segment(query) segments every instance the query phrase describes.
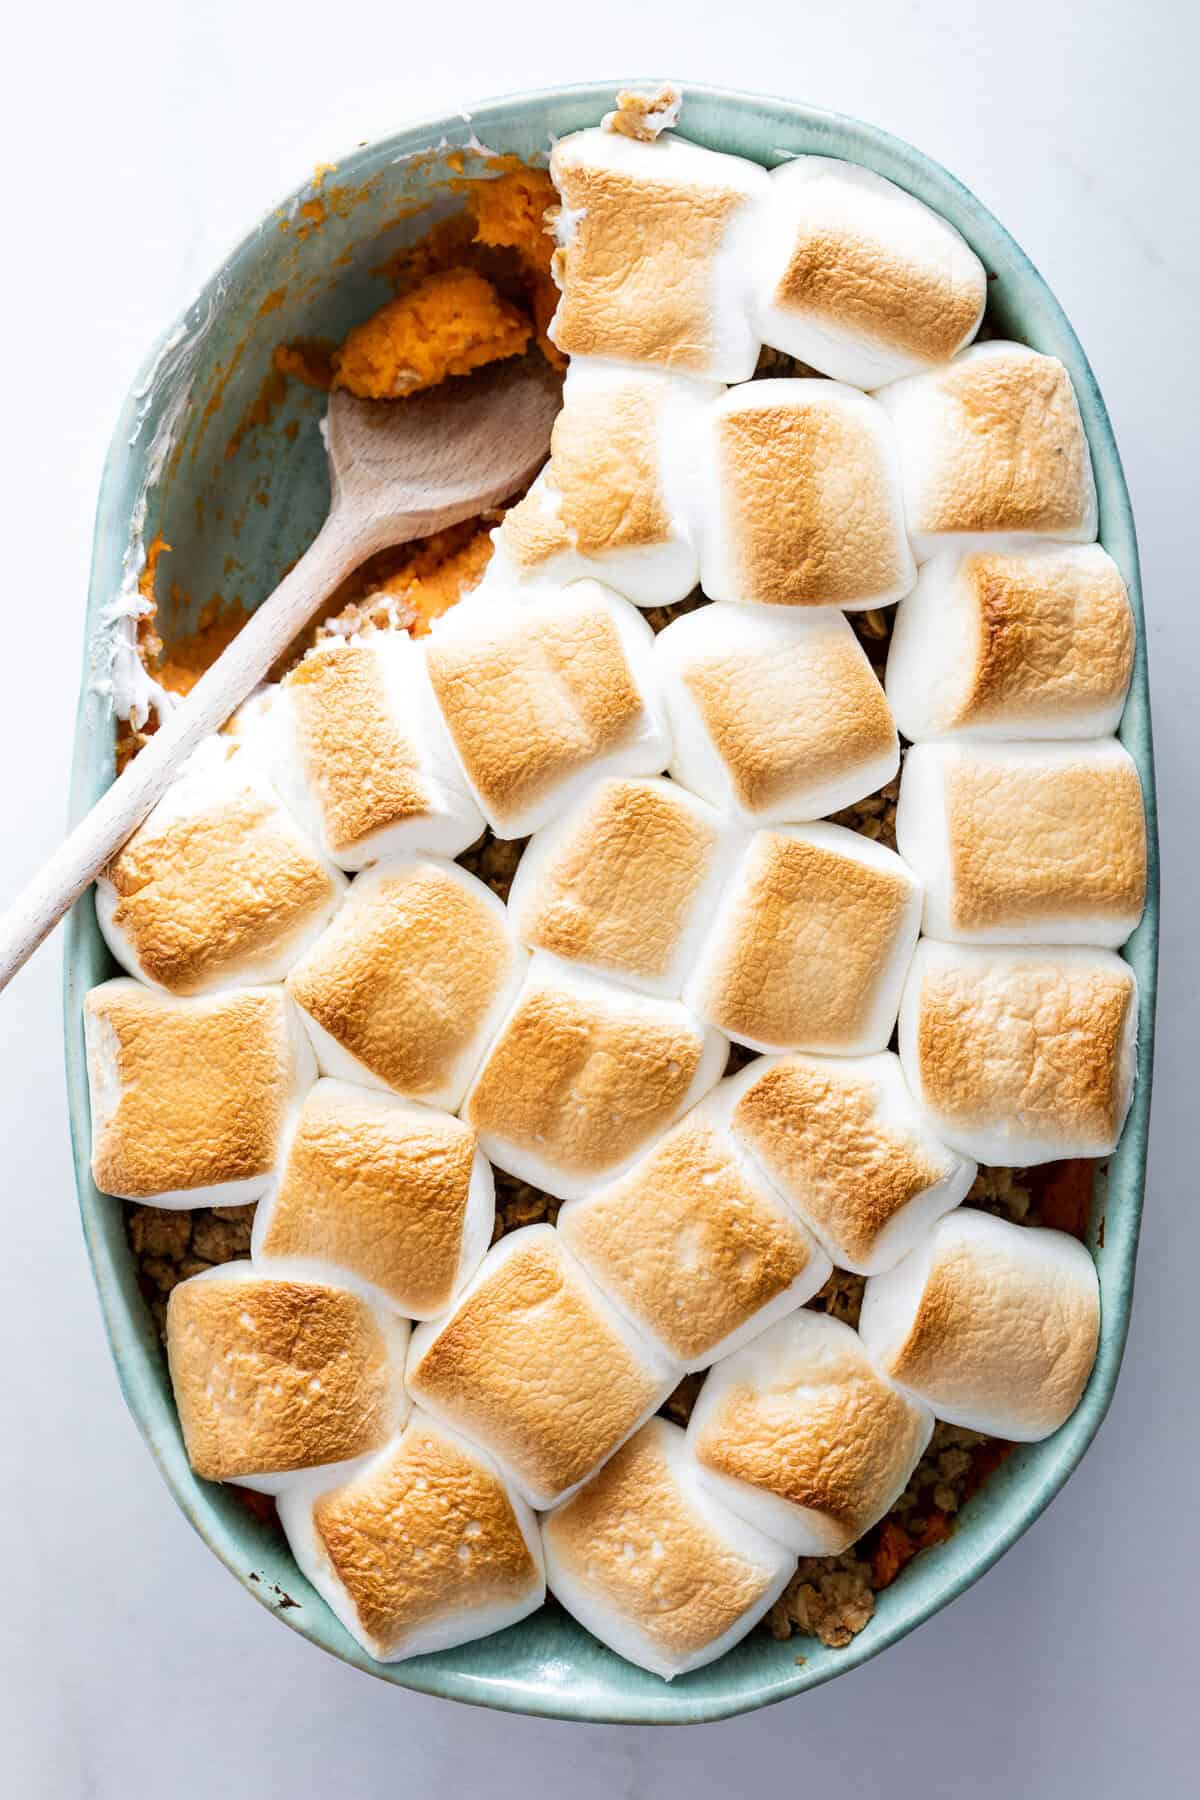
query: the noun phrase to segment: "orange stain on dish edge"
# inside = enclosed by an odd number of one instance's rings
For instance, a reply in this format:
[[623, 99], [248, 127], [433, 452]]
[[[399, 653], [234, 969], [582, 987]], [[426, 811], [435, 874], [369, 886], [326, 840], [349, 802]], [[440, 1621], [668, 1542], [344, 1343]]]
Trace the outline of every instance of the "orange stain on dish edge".
[[[195, 630], [171, 646], [154, 672], [159, 683], [170, 692], [185, 696], [237, 634], [249, 615], [238, 595], [227, 600], [215, 592], [200, 613]], [[173, 585], [172, 602], [182, 607], [188, 598]]]
[[323, 340], [312, 339], [277, 345], [273, 352], [273, 368], [282, 376], [295, 379], [310, 387], [321, 390], [327, 390], [332, 387], [334, 346]]
[[224, 453], [226, 461], [236, 456], [248, 434], [258, 428], [268, 426], [279, 406], [285, 401], [288, 391], [287, 374], [273, 363], [260, 385], [258, 392], [227, 442]]
[[[220, 409], [229, 383], [237, 368], [250, 340], [249, 330], [235, 346], [226, 364], [217, 363], [217, 379], [200, 415], [189, 449], [190, 459], [194, 462], [211, 420]], [[182, 449], [183, 439], [176, 450], [176, 458]]]
[[[473, 244], [484, 258], [510, 255], [528, 287], [526, 300], [544, 349], [554, 356], [544, 337], [544, 310], [537, 286], [548, 274], [550, 244], [540, 231], [542, 209], [555, 198], [546, 173], [528, 168], [516, 157], [457, 150], [411, 159], [410, 168], [442, 161], [453, 175], [443, 186], [473, 195], [470, 207], [435, 227], [427, 240], [400, 253], [392, 272], [399, 286], [418, 279]], [[342, 605], [373, 595], [397, 603], [417, 633], [479, 579], [490, 550], [486, 528], [476, 521], [462, 540], [396, 547], [388, 566], [357, 584], [357, 594], [342, 593]], [[318, 390], [330, 387], [334, 349], [329, 344], [303, 340], [274, 347], [271, 368], [224, 448], [225, 459], [235, 457], [252, 429], [269, 425], [292, 377]], [[213, 597], [195, 633], [165, 651], [149, 615], [140, 628], [144, 654], [165, 686], [199, 674], [205, 655], [216, 656], [246, 616], [240, 604]], [[321, 227], [331, 216], [344, 217], [378, 188], [380, 174], [356, 187], [326, 185], [336, 165], [322, 164], [314, 171], [311, 196], [299, 206], [298, 240]], [[251, 330], [216, 369], [215, 380], [186, 447], [194, 461], [251, 339]], [[140, 586], [153, 605], [157, 557], [168, 548], [159, 536], [150, 547]], [[255, 322], [278, 313], [290, 293], [286, 282], [267, 294], [256, 309]], [[234, 535], [239, 536], [250, 504], [269, 505], [269, 486], [260, 482], [233, 520]], [[390, 226], [424, 213], [432, 203], [426, 198], [403, 203], [386, 223]], [[468, 157], [501, 180], [465, 179]], [[183, 439], [173, 449], [164, 486], [164, 499], [185, 446]], [[283, 431], [289, 442], [298, 436], [299, 420], [289, 420]], [[198, 529], [204, 526], [204, 497], [196, 501]], [[289, 229], [288, 217], [279, 214], [280, 228]], [[237, 559], [226, 558], [227, 575]], [[510, 283], [488, 266], [505, 287]], [[338, 261], [350, 261], [349, 249]]]

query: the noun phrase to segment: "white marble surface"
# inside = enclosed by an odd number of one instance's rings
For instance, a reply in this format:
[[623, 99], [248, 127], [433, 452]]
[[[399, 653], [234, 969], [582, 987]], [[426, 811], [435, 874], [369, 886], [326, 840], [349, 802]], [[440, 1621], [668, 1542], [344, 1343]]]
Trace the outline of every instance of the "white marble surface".
[[27, 7], [7, 26], [2, 139], [7, 277], [0, 286], [6, 376], [3, 706], [0, 710], [0, 903], [56, 841], [63, 818], [92, 516], [102, 457], [121, 395], [146, 347], [237, 230], [313, 167], [351, 143], [416, 117], [515, 88], [643, 70], [786, 93], [875, 121], [941, 158], [987, 201], [1024, 244], [1063, 300], [1095, 365], [1123, 449], [1143, 544], [1165, 855], [1163, 970], [1153, 1150], [1136, 1314], [1111, 1419], [1066, 1492], [1000, 1566], [953, 1607], [857, 1675], [753, 1718], [676, 1732], [572, 1727], [461, 1709], [370, 1682], [320, 1654], [247, 1599], [192, 1534], [158, 1479], [119, 1397], [85, 1263], [69, 1174], [58, 1012], [60, 944], [46, 946], [0, 1003], [0, 1123], [8, 1231], [0, 1264], [0, 1535], [8, 1571], [0, 1617], [0, 1782], [12, 1796], [266, 1800], [278, 1794], [484, 1793], [498, 1800], [568, 1789], [574, 1797], [811, 1792], [970, 1797], [1176, 1795], [1194, 1791], [1197, 1426], [1197, 1218], [1195, 1128], [1197, 811], [1196, 420], [1200, 415], [1195, 180], [1197, 9], [1186, 0], [877, 0], [607, 1], [607, 5], [402, 7], [377, 1], [114, 0], [108, 7]]

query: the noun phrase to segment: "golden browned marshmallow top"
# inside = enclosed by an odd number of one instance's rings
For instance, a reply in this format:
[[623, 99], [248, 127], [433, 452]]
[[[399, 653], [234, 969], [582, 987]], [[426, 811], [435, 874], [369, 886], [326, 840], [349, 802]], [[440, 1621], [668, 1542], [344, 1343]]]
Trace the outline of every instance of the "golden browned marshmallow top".
[[505, 515], [501, 539], [518, 570], [528, 572], [554, 556], [570, 550], [591, 558], [613, 550], [642, 548], [665, 542], [670, 535], [671, 521], [660, 476], [659, 415], [666, 394], [633, 370], [605, 385], [583, 387], [569, 382], [551, 437], [551, 456], [544, 480]]
[[97, 902], [114, 949], [137, 974], [175, 994], [192, 994], [233, 980], [277, 977], [305, 938], [318, 930], [339, 900], [342, 884], [287, 813], [264, 778], [242, 754], [223, 755], [217, 745], [203, 770], [184, 774], [105, 869]]
[[710, 528], [702, 545], [701, 572], [704, 590], [716, 599], [786, 605], [844, 605], [895, 600], [912, 584], [914, 572], [904, 528], [898, 474], [888, 419], [872, 400], [853, 389], [824, 380], [770, 380], [735, 388], [715, 409], [715, 478], [722, 516], [720, 529]]
[[1135, 763], [1122, 753], [1091, 755], [1089, 745], [1076, 749], [1057, 746], [972, 747], [966, 754], [948, 753], [943, 776], [950, 887], [948, 909], [954, 930], [1021, 929], [1049, 916], [1057, 921], [1086, 920], [1099, 914], [1127, 921], [1138, 917], [1145, 897], [1146, 839], [1142, 791]]
[[[612, 608], [596, 585], [582, 582], [547, 604], [535, 601], [500, 616], [477, 602], [471, 614], [462, 614], [463, 628], [432, 637], [427, 662], [437, 701], [465, 769], [493, 823], [521, 814], [566, 778], [630, 742], [644, 722], [643, 702], [628, 662]], [[480, 626], [478, 632], [464, 629], [469, 618]]]
[[325, 1260], [380, 1288], [401, 1308], [427, 1317], [449, 1303], [458, 1275], [475, 1153], [475, 1131], [449, 1114], [408, 1104], [351, 1084], [322, 1080], [310, 1092], [301, 1109], [286, 1152], [277, 1188], [262, 1206], [268, 1223], [254, 1244], [255, 1257], [304, 1257]]
[[[760, 1602], [770, 1586], [773, 1572], [740, 1548], [734, 1520], [728, 1534], [720, 1533], [712, 1513], [697, 1506], [694, 1493], [681, 1481], [672, 1439], [682, 1434], [665, 1420], [654, 1418], [649, 1422], [575, 1495], [543, 1522], [547, 1553], [586, 1589], [593, 1602], [633, 1625], [667, 1662], [685, 1662], [735, 1628], [740, 1617]], [[758, 1544], [757, 1532], [745, 1536]]]
[[679, 1004], [654, 1000], [570, 970], [559, 971], [539, 953], [510, 1016], [495, 1039], [463, 1110], [495, 1160], [508, 1167], [505, 1146], [526, 1150], [573, 1181], [622, 1164], [677, 1117], [700, 1070], [706, 1047], [700, 1024]]
[[291, 994], [324, 1032], [382, 1083], [407, 1096], [453, 1105], [468, 1076], [474, 1046], [514, 975], [517, 957], [502, 911], [481, 884], [452, 865], [429, 859], [380, 864], [355, 882], [342, 912], [288, 977]]
[[797, 1507], [823, 1515], [821, 1554], [838, 1554], [859, 1538], [894, 1500], [922, 1453], [931, 1431], [929, 1415], [878, 1373], [852, 1329], [825, 1315], [800, 1311], [777, 1324], [713, 1373], [711, 1395], [699, 1409], [689, 1441], [701, 1466]]
[[979, 314], [979, 296], [973, 284], [961, 282], [948, 288], [938, 273], [910, 261], [891, 246], [833, 226], [805, 234], [797, 244], [775, 292], [774, 303], [783, 308], [799, 308], [816, 318], [858, 330], [881, 342], [931, 363], [951, 356], [971, 331]]
[[[831, 360], [817, 362], [825, 372], [870, 388], [889, 378], [879, 371], [899, 360], [898, 374], [914, 364], [943, 362], [977, 330], [985, 299], [986, 275], [976, 256], [946, 222], [902, 190], [863, 167], [833, 158], [800, 156], [781, 166], [773, 175], [774, 230], [789, 245], [767, 303], [789, 320], [796, 315], [827, 330]], [[870, 355], [881, 350], [903, 353], [898, 360]], [[779, 340], [781, 347], [798, 354], [791, 343]], [[846, 340], [861, 347], [856, 359]], [[776, 343], [766, 322], [764, 333]]]
[[939, 1417], [996, 1435], [1027, 1441], [1043, 1438], [1064, 1422], [1079, 1401], [1095, 1358], [1100, 1324], [1099, 1293], [1094, 1265], [1082, 1243], [1064, 1233], [1014, 1224], [971, 1209], [960, 1209], [941, 1220], [930, 1238], [899, 1266], [867, 1284], [860, 1329], [868, 1349], [890, 1376], [925, 1399]]
[[[1104, 1154], [1114, 1146], [1128, 1103], [1130, 1046], [1137, 992], [1132, 970], [1117, 957], [1104, 951], [986, 950], [934, 945], [925, 940], [915, 958], [901, 1026], [901, 1048], [908, 1076], [952, 1143], [1011, 1125], [1049, 1154]], [[1009, 1158], [1020, 1163], [1035, 1160], [1033, 1150]], [[1003, 1161], [1005, 1156], [977, 1151], [982, 1160]]]
[[283, 685], [293, 707], [299, 751], [309, 780], [316, 792], [327, 842], [335, 855], [351, 848], [370, 835], [406, 820], [427, 816], [432, 803], [414, 742], [404, 732], [389, 700], [383, 663], [374, 645], [336, 640], [317, 645], [285, 678]]
[[302, 1044], [297, 1049], [293, 1017], [283, 988], [268, 987], [234, 990], [206, 999], [176, 1000], [120, 978], [91, 990], [86, 1007], [93, 1122], [92, 1174], [100, 1191], [138, 1198], [265, 1178], [273, 1167], [291, 1096], [309, 1061]]
[[839, 827], [819, 826], [789, 831], [763, 830], [755, 834], [741, 866], [728, 887], [694, 999], [719, 1030], [754, 1044], [847, 1053], [884, 1047], [894, 1019], [894, 1004], [880, 996], [898, 992], [917, 927], [916, 886], [899, 858], [870, 845], [877, 854], [869, 860], [857, 850], [857, 839], [843, 848]]
[[877, 1066], [882, 1059], [837, 1059], [790, 1056], [771, 1065], [739, 1096], [731, 1116], [732, 1128], [827, 1243], [835, 1243], [855, 1264], [869, 1260], [882, 1233], [919, 1194], [950, 1177], [961, 1160], [928, 1138], [900, 1128], [881, 1112]]
[[833, 782], [848, 769], [896, 754], [896, 732], [884, 692], [856, 638], [836, 616], [828, 627], [761, 644], [757, 649], [746, 645], [700, 657], [685, 670], [683, 678], [730, 779], [735, 798], [748, 814], [760, 813], [784, 801], [800, 787]]
[[700, 1107], [689, 1114], [625, 1175], [610, 1186], [568, 1207], [558, 1222], [569, 1244], [601, 1284], [681, 1362], [694, 1363], [784, 1293], [811, 1267], [814, 1291], [830, 1268], [804, 1227], [739, 1159], [735, 1147]]
[[473, 1612], [514, 1604], [541, 1586], [541, 1573], [520, 1526], [505, 1486], [489, 1463], [427, 1417], [414, 1418], [392, 1450], [343, 1486], [321, 1496], [313, 1505], [313, 1529], [331, 1569], [346, 1591], [374, 1653], [386, 1659], [420, 1628], [458, 1610]]
[[354, 1457], [381, 1446], [395, 1427], [401, 1372], [391, 1362], [389, 1341], [365, 1299], [347, 1289], [308, 1280], [244, 1276], [248, 1263], [217, 1274], [194, 1277], [174, 1287], [167, 1307], [167, 1343], [171, 1377], [189, 1460], [197, 1475], [214, 1480], [288, 1472]]
[[606, 970], [619, 977], [655, 981], [667, 978], [697, 906], [710, 883], [721, 844], [720, 817], [675, 784], [654, 777], [601, 781], [570, 816], [551, 828], [544, 857], [537, 838], [524, 855], [531, 859], [525, 880], [509, 895], [519, 934], [529, 945]]
[[435, 1411], [441, 1412], [510, 1467], [523, 1487], [541, 1504], [580, 1481], [648, 1412], [671, 1383], [658, 1360], [634, 1347], [633, 1332], [623, 1332], [551, 1228], [534, 1226], [510, 1235], [486, 1257], [479, 1274], [444, 1323], [419, 1328], [408, 1373], [413, 1394]]
[[974, 596], [979, 622], [979, 647], [971, 683], [954, 724], [985, 725], [1002, 721], [1004, 713], [1031, 703], [1059, 712], [1083, 711], [1120, 700], [1128, 685], [1134, 652], [1134, 626], [1126, 590], [1116, 565], [1099, 547], [1061, 548], [1021, 555], [981, 553], [964, 558], [959, 574]]
[[1004, 532], [1086, 537], [1095, 533], [1095, 499], [1088, 445], [1069, 375], [1060, 360], [1012, 343], [994, 341], [970, 347], [943, 368], [882, 391], [897, 423], [909, 505], [909, 529], [917, 534]]
[[740, 381], [751, 374], [758, 348], [739, 286], [737, 231], [752, 202], [765, 196], [769, 182], [763, 170], [743, 159], [719, 155], [672, 136], [648, 143], [593, 129], [559, 141], [551, 155], [551, 173], [563, 201], [554, 270], [563, 294], [551, 328], [555, 343], [567, 353], [659, 364], [681, 371]]

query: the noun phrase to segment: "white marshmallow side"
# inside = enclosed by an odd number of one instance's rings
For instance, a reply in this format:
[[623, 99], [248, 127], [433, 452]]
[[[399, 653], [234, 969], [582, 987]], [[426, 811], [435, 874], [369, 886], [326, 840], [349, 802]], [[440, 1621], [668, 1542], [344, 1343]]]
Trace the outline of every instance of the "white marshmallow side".
[[670, 622], [654, 641], [673, 744], [670, 772], [675, 780], [750, 826], [820, 819], [878, 790], [894, 777], [899, 766], [898, 738], [877, 679], [848, 621], [833, 609], [752, 608], [716, 602]]
[[508, 896], [508, 912], [520, 941], [647, 993], [677, 999], [741, 849], [742, 837], [721, 814], [676, 782], [657, 777], [626, 777], [597, 781], [574, 805], [532, 837], [522, 854]]
[[[443, 1614], [414, 1624], [398, 1642], [384, 1646], [371, 1637], [353, 1600], [331, 1560], [315, 1524], [314, 1509], [323, 1497], [349, 1484], [330, 1480], [328, 1469], [297, 1479], [279, 1499], [278, 1512], [289, 1546], [302, 1572], [354, 1640], [377, 1660], [394, 1662], [451, 1648], [485, 1637], [519, 1622], [538, 1609], [545, 1600], [544, 1561], [536, 1516], [520, 1495], [510, 1488], [485, 1452], [419, 1410], [414, 1410], [402, 1436], [379, 1452], [349, 1468], [350, 1483], [366, 1487], [387, 1469], [403, 1440], [425, 1434], [445, 1442], [502, 1486], [536, 1573], [524, 1595], [506, 1600], [490, 1599], [486, 1591], [471, 1601], [458, 1592]], [[476, 1536], [468, 1528], [461, 1536], [460, 1557], [468, 1566]], [[381, 1552], [401, 1559], [412, 1552], [400, 1542], [381, 1545]], [[453, 1507], [455, 1495], [447, 1495], [447, 1512]]]
[[913, 747], [906, 759], [896, 814], [897, 846], [925, 886], [923, 928], [930, 937], [955, 942], [1030, 944], [1092, 944], [1116, 949], [1125, 942], [1141, 919], [1145, 896], [1146, 842], [1140, 778], [1130, 755], [1115, 739], [1062, 743], [930, 743]]
[[[604, 1515], [604, 1491], [614, 1486], [610, 1468], [596, 1476], [601, 1535], [594, 1558], [574, 1542], [569, 1501], [541, 1521], [548, 1585], [560, 1604], [587, 1630], [622, 1658], [667, 1680], [714, 1662], [751, 1630], [780, 1596], [795, 1571], [796, 1557], [725, 1507], [703, 1484], [681, 1428], [656, 1418], [643, 1429], [666, 1470], [649, 1475], [647, 1492], [634, 1473], [631, 1500], [645, 1510], [632, 1510], [618, 1491], [611, 1502], [611, 1516]], [[754, 1595], [727, 1628], [706, 1642], [672, 1646], [669, 1635], [696, 1636], [672, 1617], [664, 1630], [655, 1617], [670, 1602], [659, 1599], [660, 1592], [679, 1593], [686, 1609], [689, 1595], [705, 1589], [709, 1610], [728, 1610], [727, 1590], [736, 1586]], [[724, 1567], [714, 1568], [704, 1553], [724, 1553]], [[606, 1586], [604, 1575], [620, 1557], [616, 1579]], [[693, 1575], [689, 1562], [699, 1560]]]
[[[571, 805], [590, 783], [606, 775], [660, 774], [670, 759], [670, 736], [658, 686], [651, 628], [628, 601], [591, 581], [523, 600], [510, 589], [470, 597], [434, 623], [430, 654], [437, 694], [437, 661], [442, 645], [467, 656], [479, 649], [479, 682], [488, 688], [489, 710], [500, 712], [502, 687], [508, 701], [496, 726], [504, 732], [506, 756], [515, 745], [526, 750], [530, 774], [514, 781], [511, 800], [489, 802], [477, 783], [483, 770], [472, 766], [473, 752], [455, 741], [455, 751], [465, 780], [493, 834], [504, 841], [529, 836]], [[597, 608], [607, 614], [618, 637], [627, 676], [640, 701], [640, 713], [612, 748], [570, 758], [570, 768], [556, 777], [539, 777], [532, 768], [540, 738], [547, 761], [574, 748], [581, 730], [578, 720], [555, 715], [569, 714], [575, 702], [545, 662], [538, 638], [550, 622], [577, 621], [582, 639]], [[519, 674], [523, 684], [520, 691], [500, 679], [505, 669]]]
[[1137, 983], [1131, 967], [1111, 951], [1089, 948], [1030, 949], [949, 945], [925, 937], [918, 945], [902, 996], [899, 1019], [899, 1054], [907, 1084], [938, 1138], [983, 1165], [1023, 1167], [1063, 1158], [1108, 1156], [1117, 1145], [1131, 1101], [1137, 1068]]
[[1014, 1224], [965, 1207], [942, 1221], [928, 1239], [894, 1269], [867, 1281], [859, 1328], [866, 1349], [880, 1367], [930, 1406], [938, 1418], [968, 1429], [1020, 1442], [1037, 1441], [1061, 1427], [1077, 1405], [1093, 1363], [1099, 1332], [1100, 1297], [1096, 1270], [1084, 1245], [1066, 1233]]
[[[856, 1332], [831, 1316], [801, 1309], [712, 1369], [701, 1389], [686, 1430], [702, 1484], [747, 1522], [800, 1556], [837, 1556], [885, 1516], [902, 1494], [933, 1433], [934, 1417], [923, 1402], [891, 1384], [874, 1368]], [[788, 1487], [826, 1494], [825, 1506], [809, 1505], [786, 1497]], [[725, 1472], [738, 1464], [764, 1469], [762, 1481]], [[769, 1476], [764, 1473], [772, 1451], [776, 1457]]]
[[[897, 1055], [885, 1051], [860, 1057], [764, 1056], [721, 1082], [705, 1102], [725, 1123], [760, 1171], [807, 1226], [835, 1267], [870, 1276], [895, 1265], [921, 1241], [938, 1219], [962, 1202], [975, 1180], [977, 1165], [937, 1139], [908, 1091]], [[931, 1178], [878, 1225], [875, 1195], [890, 1195], [923, 1167]], [[786, 1078], [793, 1068], [810, 1088], [814, 1112], [788, 1110]], [[765, 1130], [740, 1103], [757, 1089], [771, 1096], [769, 1129]], [[815, 1165], [805, 1169], [805, 1158], [786, 1160], [789, 1137], [810, 1150]], [[846, 1140], [853, 1160], [847, 1163]]]
[[921, 567], [914, 590], [899, 604], [889, 648], [885, 688], [899, 728], [912, 742], [948, 735], [985, 739], [1047, 739], [1100, 737], [1114, 732], [1120, 719], [1133, 667], [1134, 631], [1128, 596], [1116, 564], [1098, 544], [1050, 546], [1001, 558], [949, 549], [935, 555]]

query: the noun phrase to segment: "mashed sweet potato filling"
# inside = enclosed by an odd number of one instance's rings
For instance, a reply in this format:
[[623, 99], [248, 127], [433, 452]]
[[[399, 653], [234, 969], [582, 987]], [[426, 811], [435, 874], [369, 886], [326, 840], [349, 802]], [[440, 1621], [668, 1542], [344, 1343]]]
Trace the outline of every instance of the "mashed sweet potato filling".
[[433, 273], [408, 293], [388, 303], [353, 330], [333, 359], [333, 385], [367, 399], [394, 399], [438, 385], [448, 377], [465, 375], [487, 364], [522, 353], [533, 331], [529, 321], [484, 277], [468, 267]]

